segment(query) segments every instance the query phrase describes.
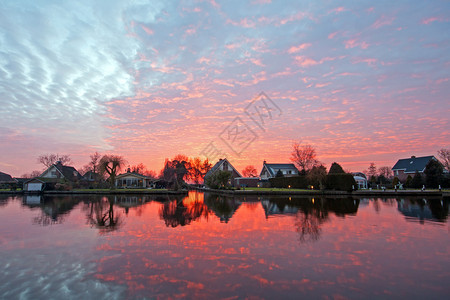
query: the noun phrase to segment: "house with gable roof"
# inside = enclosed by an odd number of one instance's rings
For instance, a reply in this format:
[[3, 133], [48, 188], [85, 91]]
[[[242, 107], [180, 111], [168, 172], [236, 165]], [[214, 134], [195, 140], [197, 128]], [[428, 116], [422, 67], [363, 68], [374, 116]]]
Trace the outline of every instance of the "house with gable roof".
[[290, 177], [299, 175], [299, 171], [298, 170], [293, 163], [270, 163], [270, 164], [265, 161], [263, 163], [262, 171], [261, 169], [260, 176], [261, 180], [265, 180], [276, 177], [276, 175], [279, 171], [286, 177]]
[[24, 183], [24, 191], [41, 191], [45, 189], [50, 189], [54, 188], [55, 184], [63, 182], [68, 183], [75, 183], [79, 181], [82, 177], [80, 173], [72, 166], [67, 166], [63, 165], [60, 161], [58, 161], [49, 167], [39, 176], [35, 178], [29, 180]]
[[235, 178], [239, 178], [243, 177], [241, 175], [226, 158], [222, 159], [218, 159], [220, 160], [205, 174], [204, 178], [206, 179], [207, 177], [211, 176], [218, 171], [227, 171], [231, 172], [230, 185], [234, 184]]
[[0, 172], [0, 187], [7, 187], [12, 188], [16, 186], [18, 182], [18, 180], [14, 178], [10, 175], [6, 173]]
[[407, 178], [410, 174], [412, 178], [416, 172], [423, 174], [427, 165], [429, 161], [433, 159], [437, 161], [437, 159], [433, 156], [427, 156], [421, 157], [411, 156], [410, 158], [400, 159], [397, 162], [392, 168], [394, 175], [399, 178], [399, 180], [404, 182]]

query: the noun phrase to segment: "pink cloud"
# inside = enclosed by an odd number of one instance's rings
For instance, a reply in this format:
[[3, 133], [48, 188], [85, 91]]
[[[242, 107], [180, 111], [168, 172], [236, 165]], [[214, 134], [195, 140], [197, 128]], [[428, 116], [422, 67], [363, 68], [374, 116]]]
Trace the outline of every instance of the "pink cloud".
[[436, 81], [436, 84], [439, 84], [450, 81], [450, 79], [448, 76], [447, 78], [443, 78]]
[[154, 33], [155, 32], [151, 29], [143, 25], [141, 25], [141, 28], [149, 35], [153, 35]]
[[332, 39], [340, 32], [338, 31], [331, 33], [328, 35], [328, 39]]
[[352, 61], [353, 64], [361, 63], [361, 62], [365, 63], [370, 66], [374, 66], [377, 62], [377, 59], [373, 58], [357, 58], [359, 57], [355, 58]]
[[251, 58], [250, 57], [250, 61], [254, 64], [258, 66], [264, 67], [266, 66], [262, 63], [261, 59]]
[[234, 84], [229, 81], [231, 80], [224, 80], [218, 79], [214, 79], [213, 82], [217, 84], [231, 87], [234, 87]]
[[226, 22], [227, 24], [231, 24], [234, 26], [246, 28], [254, 28], [256, 27], [256, 23], [253, 21], [246, 18], [242, 19], [238, 22], [234, 21], [230, 19], [229, 18]]
[[204, 57], [199, 57], [201, 58], [197, 59], [197, 63], [203, 64], [201, 63], [209, 64], [211, 61], [211, 59]]
[[301, 44], [297, 46], [293, 46], [289, 48], [288, 53], [292, 54], [301, 51], [299, 50], [303, 50], [306, 49], [312, 45], [311, 43], [304, 43], [302, 44]]
[[270, 4], [271, 2], [271, 0], [255, 0], [251, 2], [251, 4], [256, 5], [266, 4]]
[[337, 14], [345, 11], [347, 10], [343, 7], [338, 7], [336, 8], [335, 8], [329, 11], [329, 13], [333, 13]]
[[422, 20], [421, 23], [427, 25], [433, 22], [438, 21], [443, 21], [443, 18], [439, 16], [435, 16], [437, 17], [430, 17]]
[[314, 86], [317, 88], [325, 87], [331, 84], [332, 83], [328, 82], [326, 83], [318, 83]]
[[280, 20], [279, 24], [282, 25], [284, 25], [288, 23], [288, 22], [297, 21], [303, 19], [306, 15], [307, 14], [300, 11], [295, 14], [281, 20]]
[[363, 41], [364, 42], [361, 42], [356, 39], [352, 39], [344, 42], [346, 50], [347, 49], [349, 49], [354, 48], [359, 46], [362, 49], [367, 49], [369, 46], [369, 44]]
[[303, 56], [296, 56], [295, 59], [297, 65], [304, 67], [308, 67], [319, 64], [319, 62], [313, 59]]
[[395, 17], [389, 16], [391, 17], [383, 15], [378, 19], [371, 25], [371, 28], [377, 29], [384, 26], [391, 25], [392, 23], [395, 19]]

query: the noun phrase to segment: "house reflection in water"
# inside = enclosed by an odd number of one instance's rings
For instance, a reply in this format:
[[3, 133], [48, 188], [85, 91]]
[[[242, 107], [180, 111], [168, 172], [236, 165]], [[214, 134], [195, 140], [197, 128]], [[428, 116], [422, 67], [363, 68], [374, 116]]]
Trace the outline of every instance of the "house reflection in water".
[[397, 201], [397, 205], [398, 211], [402, 213], [405, 217], [407, 221], [411, 221], [415, 222], [419, 221], [419, 223], [423, 224], [427, 221], [438, 222], [443, 223], [447, 220], [449, 213], [449, 201], [448, 197], [445, 197], [441, 199], [429, 199], [422, 198], [416, 199], [412, 198], [408, 199], [403, 198]]
[[307, 242], [316, 241], [320, 238], [321, 230], [321, 224], [329, 220], [329, 213], [331, 212], [340, 217], [344, 217], [347, 215], [356, 215], [359, 204], [359, 200], [350, 198], [335, 198], [331, 199], [323, 198], [308, 198], [286, 197], [262, 197], [261, 202], [265, 212], [266, 218], [285, 215], [291, 215], [295, 216], [295, 226], [298, 233], [300, 242]]
[[208, 209], [212, 211], [219, 218], [221, 222], [228, 223], [231, 218], [237, 210], [242, 204], [241, 198], [228, 197], [220, 195], [214, 194], [205, 194], [205, 204], [207, 205]]
[[50, 196], [30, 195], [26, 195], [23, 200], [23, 204], [31, 208], [40, 207], [40, 215], [39, 215], [33, 219], [33, 223], [45, 226], [55, 224], [60, 224], [64, 221], [64, 217], [74, 208], [74, 206], [80, 202], [80, 200], [71, 196]]

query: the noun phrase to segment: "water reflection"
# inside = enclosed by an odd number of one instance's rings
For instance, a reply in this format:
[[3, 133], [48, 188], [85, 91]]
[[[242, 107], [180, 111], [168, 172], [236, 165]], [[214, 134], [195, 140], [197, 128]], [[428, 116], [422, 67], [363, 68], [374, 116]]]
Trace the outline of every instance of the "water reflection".
[[28, 195], [23, 198], [23, 204], [28, 207], [33, 208], [40, 208], [39, 215], [33, 218], [33, 224], [36, 224], [44, 226], [63, 223], [65, 218], [80, 200], [74, 198], [70, 196], [48, 196], [32, 195]]
[[86, 216], [89, 224], [98, 228], [101, 234], [107, 233], [115, 230], [119, 229], [123, 222], [123, 217], [121, 213], [114, 211], [114, 206], [115, 200], [113, 195], [109, 197], [102, 197], [101, 199], [94, 201], [90, 201], [88, 204], [88, 213]]
[[449, 198], [447, 197], [442, 199], [438, 198], [421, 198], [401, 199], [397, 201], [398, 205], [398, 211], [402, 213], [408, 221], [417, 221], [423, 225], [426, 221], [440, 222], [442, 223], [446, 221], [448, 217], [449, 211]]
[[[426, 221], [443, 222], [447, 221], [449, 213], [449, 198], [403, 198], [399, 199], [391, 198], [361, 199], [345, 198], [307, 197], [261, 197], [257, 196], [231, 197], [215, 194], [190, 193], [187, 197], [163, 195], [153, 196], [134, 195], [82, 196], [49, 196], [27, 195], [22, 198], [23, 205], [33, 209], [40, 208], [40, 214], [33, 218], [33, 223], [45, 226], [63, 223], [65, 218], [78, 203], [82, 202], [86, 213], [87, 223], [105, 232], [113, 231], [119, 228], [131, 209], [138, 215], [142, 214], [144, 204], [151, 202], [157, 202], [161, 203], [158, 214], [161, 220], [169, 227], [185, 226], [203, 218], [207, 221], [210, 215], [215, 215], [222, 223], [228, 223], [242, 204], [259, 203], [263, 209], [266, 218], [281, 216], [295, 216], [295, 225], [301, 242], [319, 240], [321, 232], [321, 225], [328, 220], [330, 212], [339, 217], [356, 214], [359, 206], [366, 206], [370, 201], [375, 212], [379, 215], [382, 206], [397, 206], [398, 211], [410, 221], [418, 220], [422, 224]], [[0, 203], [2, 207], [7, 204], [9, 197], [2, 197]]]
[[[346, 298], [350, 299], [371, 298], [427, 298], [444, 299], [448, 292], [447, 282], [449, 277], [448, 230], [443, 226], [431, 226], [405, 221], [405, 217], [417, 220], [448, 222], [448, 199], [362, 199], [314, 197], [226, 197], [210, 194], [190, 193], [188, 197], [115, 195], [109, 196], [75, 196], [32, 198], [20, 197], [0, 198], [0, 245], [2, 249], [0, 283], [0, 299], [30, 298], [95, 298], [104, 299], [187, 298], [209, 299], [222, 298], [293, 299]], [[64, 226], [31, 226], [29, 219], [44, 214], [48, 220], [39, 223], [64, 222]]]
[[190, 202], [186, 203], [185, 201], [181, 200], [172, 200], [174, 201], [165, 202], [159, 210], [159, 214], [160, 218], [164, 220], [166, 226], [171, 227], [183, 226], [188, 225], [193, 221], [200, 219], [203, 215], [207, 219], [209, 214], [209, 210], [202, 202], [198, 201]]
[[229, 221], [242, 203], [243, 198], [237, 198], [214, 194], [206, 194], [205, 198], [205, 203], [210, 210], [219, 218], [221, 222], [228, 223]]
[[329, 219], [329, 213], [331, 212], [340, 217], [344, 217], [347, 215], [356, 215], [360, 200], [349, 198], [336, 198], [330, 199], [323, 197], [317, 198], [279, 197], [262, 197], [261, 202], [265, 212], [266, 218], [282, 215], [295, 215], [295, 228], [299, 235], [300, 242], [312, 242], [316, 241], [320, 238], [321, 230], [320, 226]]

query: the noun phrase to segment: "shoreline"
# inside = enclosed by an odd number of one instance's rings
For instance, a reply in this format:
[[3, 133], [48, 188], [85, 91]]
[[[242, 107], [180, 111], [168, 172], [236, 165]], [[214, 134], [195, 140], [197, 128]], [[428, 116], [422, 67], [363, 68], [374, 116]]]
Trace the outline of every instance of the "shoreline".
[[74, 190], [70, 191], [46, 191], [38, 192], [16, 191], [0, 191], [0, 196], [1, 194], [22, 195], [90, 195], [88, 194], [95, 195], [122, 195], [126, 194], [131, 195], [164, 195], [168, 194], [177, 195], [184, 195], [188, 193], [188, 190], [181, 190], [177, 191], [167, 190], [100, 190], [102, 191], [94, 190], [91, 191], [87, 190], [80, 191]]
[[[279, 190], [275, 189], [271, 190], [226, 190], [214, 189], [190, 188], [193, 190], [208, 193], [212, 193], [232, 196], [261, 195], [288, 196], [292, 195], [317, 196], [325, 195], [326, 196], [391, 196], [437, 196], [446, 197], [450, 196], [450, 190], [439, 191], [437, 190], [396, 190], [359, 190], [351, 192], [344, 191], [324, 190], [326, 191], [314, 190]], [[90, 194], [105, 195], [129, 194], [152, 195], [166, 195], [164, 194], [180, 195], [187, 194], [190, 190], [181, 190], [177, 191], [167, 190], [104, 190], [100, 191], [96, 190], [91, 191], [87, 190], [79, 191], [76, 190], [72, 191], [49, 191], [37, 192], [15, 191], [0, 191], [0, 195], [79, 195], [86, 195]]]

